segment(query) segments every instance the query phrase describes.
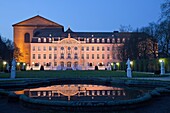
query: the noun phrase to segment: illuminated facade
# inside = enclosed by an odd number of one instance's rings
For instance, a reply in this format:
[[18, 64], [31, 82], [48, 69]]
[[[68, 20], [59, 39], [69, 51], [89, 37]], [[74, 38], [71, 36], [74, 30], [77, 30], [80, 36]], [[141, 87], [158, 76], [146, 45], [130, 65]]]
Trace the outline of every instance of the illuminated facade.
[[[121, 53], [125, 42], [133, 33], [106, 32], [75, 32], [68, 28], [65, 32], [63, 26], [57, 23], [51, 21], [38, 15], [27, 20], [18, 23], [13, 25], [14, 29], [14, 41], [17, 47], [19, 48], [22, 55], [18, 58], [18, 62], [27, 62], [27, 69], [39, 70], [41, 65], [47, 70], [52, 70], [50, 69], [57, 70], [55, 69], [62, 70], [68, 69], [79, 70], [89, 70], [92, 69], [93, 71], [96, 65], [100, 69], [109, 69], [110, 64], [114, 62], [118, 62], [122, 61], [122, 57]], [[142, 35], [139, 32], [138, 36]]]

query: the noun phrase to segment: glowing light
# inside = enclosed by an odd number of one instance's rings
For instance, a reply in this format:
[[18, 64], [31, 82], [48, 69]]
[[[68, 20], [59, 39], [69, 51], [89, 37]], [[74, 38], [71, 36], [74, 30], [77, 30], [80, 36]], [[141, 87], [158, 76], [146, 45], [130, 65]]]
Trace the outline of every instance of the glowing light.
[[130, 64], [133, 65], [133, 61], [130, 61]]
[[119, 63], [117, 63], [115, 64], [119, 66]]
[[32, 65], [34, 65], [34, 62], [32, 62]]
[[159, 59], [160, 64], [161, 62], [165, 62], [163, 61], [165, 60]]
[[113, 66], [113, 63], [110, 64]]
[[25, 63], [22, 64], [25, 66]]
[[17, 61], [17, 65], [20, 65], [19, 61], [18, 63]]
[[5, 61], [3, 61], [3, 65], [6, 65], [8, 63]]

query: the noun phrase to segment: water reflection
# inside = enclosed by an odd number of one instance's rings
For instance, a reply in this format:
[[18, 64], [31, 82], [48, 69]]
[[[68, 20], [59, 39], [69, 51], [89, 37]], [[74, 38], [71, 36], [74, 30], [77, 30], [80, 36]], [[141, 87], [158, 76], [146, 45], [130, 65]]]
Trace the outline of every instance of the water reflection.
[[62, 100], [75, 101], [104, 101], [121, 100], [125, 100], [135, 98], [141, 95], [141, 93], [140, 91], [132, 90], [128, 90], [123, 88], [113, 87], [98, 85], [77, 84], [76, 84], [69, 84], [65, 85], [55, 85], [46, 87], [42, 87], [30, 89], [25, 89], [21, 91], [15, 91], [16, 94], [24, 94], [32, 98], [44, 99], [53, 100], [59, 100], [64, 101]]

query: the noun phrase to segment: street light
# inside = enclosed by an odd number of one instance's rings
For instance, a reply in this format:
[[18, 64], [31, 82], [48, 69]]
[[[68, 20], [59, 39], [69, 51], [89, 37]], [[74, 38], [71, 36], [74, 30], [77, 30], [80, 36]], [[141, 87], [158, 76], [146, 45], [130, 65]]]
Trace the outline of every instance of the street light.
[[6, 61], [3, 61], [3, 71], [5, 71], [5, 67], [7, 63]]

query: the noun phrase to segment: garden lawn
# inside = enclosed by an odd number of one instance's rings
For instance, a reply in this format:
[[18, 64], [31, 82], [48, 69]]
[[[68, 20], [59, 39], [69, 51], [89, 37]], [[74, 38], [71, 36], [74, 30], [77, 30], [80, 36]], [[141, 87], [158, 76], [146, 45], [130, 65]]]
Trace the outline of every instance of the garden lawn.
[[[116, 78], [122, 77], [126, 77], [126, 72], [120, 71], [113, 71], [101, 70], [97, 71], [91, 70], [93, 71], [88, 70], [84, 71], [77, 71], [67, 70], [65, 71], [17, 71], [16, 74], [16, 78], [72, 78], [81, 77], [79, 78], [84, 77], [107, 77], [105, 78], [112, 77], [118, 77]], [[142, 73], [132, 72], [132, 76], [135, 77], [162, 77], [159, 75], [150, 74], [146, 73]], [[8, 78], [10, 77], [10, 73], [0, 73], [0, 78]]]

